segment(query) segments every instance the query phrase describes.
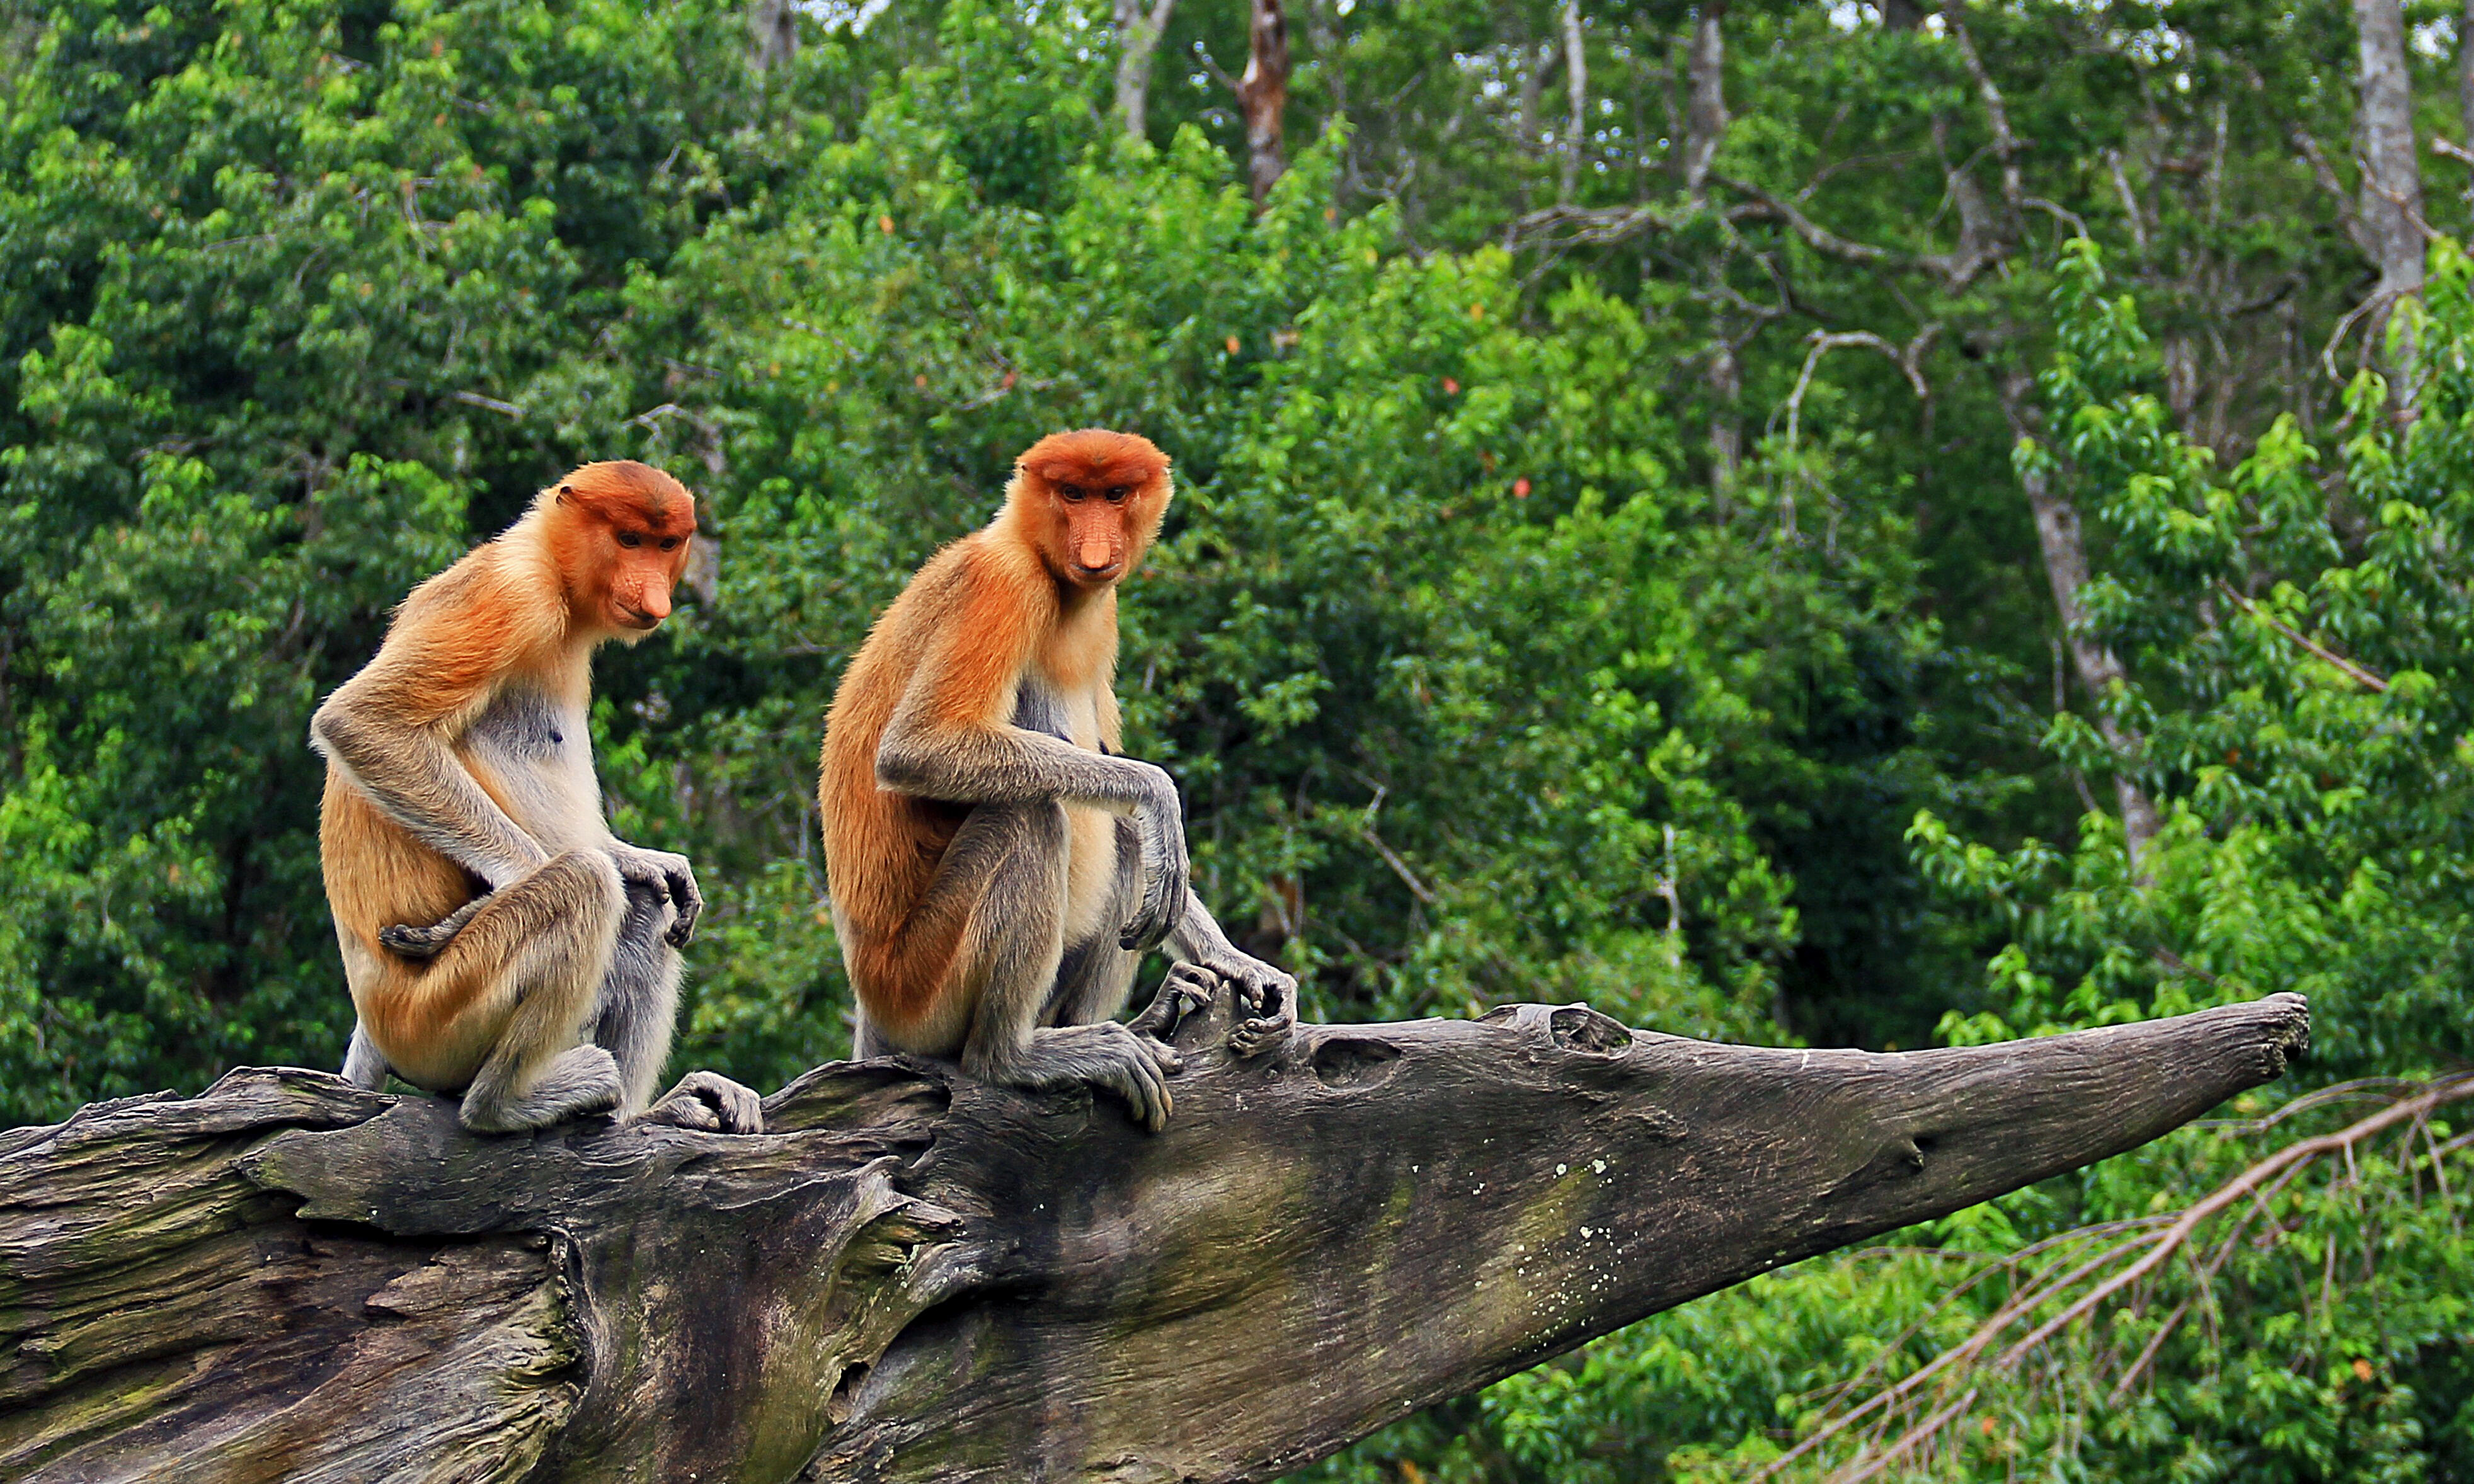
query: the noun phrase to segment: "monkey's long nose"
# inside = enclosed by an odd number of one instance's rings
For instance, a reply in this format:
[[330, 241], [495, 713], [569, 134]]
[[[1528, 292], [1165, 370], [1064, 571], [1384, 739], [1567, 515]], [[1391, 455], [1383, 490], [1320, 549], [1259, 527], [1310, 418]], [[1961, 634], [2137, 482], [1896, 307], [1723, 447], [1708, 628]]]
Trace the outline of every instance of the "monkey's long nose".
[[668, 585], [656, 579], [646, 581], [640, 591], [635, 601], [627, 605], [633, 613], [643, 620], [645, 628], [654, 626], [668, 617], [672, 608]]
[[1091, 536], [1083, 539], [1079, 545], [1077, 555], [1078, 564], [1087, 572], [1096, 574], [1111, 570], [1118, 562], [1112, 543], [1100, 536]]

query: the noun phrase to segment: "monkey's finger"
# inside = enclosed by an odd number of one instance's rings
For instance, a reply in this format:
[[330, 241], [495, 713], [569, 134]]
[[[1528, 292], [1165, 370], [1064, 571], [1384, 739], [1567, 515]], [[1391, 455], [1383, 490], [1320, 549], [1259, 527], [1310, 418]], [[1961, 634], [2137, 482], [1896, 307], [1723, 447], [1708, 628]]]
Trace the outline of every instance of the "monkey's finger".
[[1138, 1069], [1144, 1087], [1145, 1097], [1141, 1111], [1141, 1120], [1152, 1132], [1156, 1133], [1163, 1130], [1173, 1110], [1173, 1099], [1164, 1080], [1155, 1069], [1145, 1066]]
[[715, 1107], [704, 1098], [692, 1093], [679, 1093], [665, 1101], [647, 1120], [700, 1131], [722, 1131], [722, 1119]]
[[673, 947], [683, 947], [692, 937], [696, 924], [705, 904], [691, 871], [682, 870], [668, 875], [667, 883], [677, 916], [667, 936]]
[[753, 1090], [734, 1082], [716, 1078], [723, 1085], [719, 1108], [721, 1124], [724, 1131], [739, 1133], [762, 1133], [765, 1131], [765, 1122], [761, 1100]]

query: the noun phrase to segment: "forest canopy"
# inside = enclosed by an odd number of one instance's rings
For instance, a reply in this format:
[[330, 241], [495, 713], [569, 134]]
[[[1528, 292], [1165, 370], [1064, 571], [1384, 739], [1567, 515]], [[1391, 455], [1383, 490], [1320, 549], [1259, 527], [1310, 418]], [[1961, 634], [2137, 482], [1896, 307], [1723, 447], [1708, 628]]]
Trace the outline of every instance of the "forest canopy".
[[636, 456], [676, 473], [704, 501], [690, 596], [654, 640], [600, 657], [594, 743], [618, 834], [693, 857], [712, 910], [694, 946], [675, 1058], [767, 1087], [849, 1050], [849, 1000], [823, 900], [813, 792], [822, 706], [871, 619], [928, 553], [989, 518], [1015, 452], [1059, 426], [1125, 426], [1172, 454], [1179, 491], [1160, 545], [1129, 587], [1120, 679], [1130, 752], [1167, 766], [1185, 792], [1199, 890], [1244, 946], [1298, 973], [1319, 1019], [1469, 1015], [1507, 1000], [1585, 1001], [1633, 1025], [1730, 1041], [1888, 1048], [1990, 1041], [2299, 989], [2313, 997], [2318, 1054], [2285, 1089], [2107, 1165], [1683, 1308], [1373, 1437], [1305, 1476], [1367, 1481], [1818, 1478], [2384, 1480], [2474, 1476], [2474, 1169], [2461, 1117], [2474, 983], [2474, 593], [2473, 54], [2456, 8], [2383, 0], [1667, 5], [1630, 0], [733, 1], [12, 0], [0, 29], [0, 1118], [24, 1123], [255, 1062], [336, 1066], [352, 1020], [318, 874], [310, 708], [374, 652], [393, 604], [579, 461]]

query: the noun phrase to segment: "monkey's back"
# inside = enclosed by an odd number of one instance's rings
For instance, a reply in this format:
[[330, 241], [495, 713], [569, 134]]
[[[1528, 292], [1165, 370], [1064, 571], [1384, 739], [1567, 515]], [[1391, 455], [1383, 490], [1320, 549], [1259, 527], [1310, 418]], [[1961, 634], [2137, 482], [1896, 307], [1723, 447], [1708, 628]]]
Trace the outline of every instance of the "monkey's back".
[[864, 1005], [882, 1020], [899, 1021], [936, 986], [934, 966], [900, 952], [900, 940], [970, 807], [886, 790], [877, 783], [877, 758], [887, 728], [922, 666], [935, 665], [945, 693], [976, 700], [974, 721], [1002, 722], [1021, 668], [1021, 645], [980, 616], [982, 608], [1021, 617], [1042, 601], [1034, 573], [1020, 571], [982, 531], [947, 546], [926, 563], [874, 624], [838, 686], [827, 718], [820, 764], [819, 811], [828, 887], [846, 967]]
[[[399, 609], [377, 654], [339, 691], [376, 689], [389, 706], [430, 715], [457, 691], [464, 670], [503, 667], [508, 650], [546, 649], [555, 643], [559, 620], [543, 603], [517, 597], [524, 578], [507, 574], [502, 565], [525, 560], [521, 527], [476, 548], [414, 588]], [[319, 819], [322, 873], [348, 976], [357, 998], [380, 978], [420, 972], [381, 949], [376, 935], [394, 924], [428, 925], [487, 891], [487, 884], [378, 809], [338, 762], [329, 757]], [[474, 780], [504, 809], [510, 801], [497, 780], [477, 770]]]

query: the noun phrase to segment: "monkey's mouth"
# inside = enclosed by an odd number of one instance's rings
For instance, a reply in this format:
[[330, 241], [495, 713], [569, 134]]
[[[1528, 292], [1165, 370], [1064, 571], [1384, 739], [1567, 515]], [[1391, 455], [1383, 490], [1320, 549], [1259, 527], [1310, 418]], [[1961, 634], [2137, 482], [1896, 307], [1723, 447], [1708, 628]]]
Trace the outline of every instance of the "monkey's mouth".
[[662, 620], [661, 617], [622, 605], [618, 605], [616, 614], [621, 626], [640, 631], [649, 631], [657, 627]]

